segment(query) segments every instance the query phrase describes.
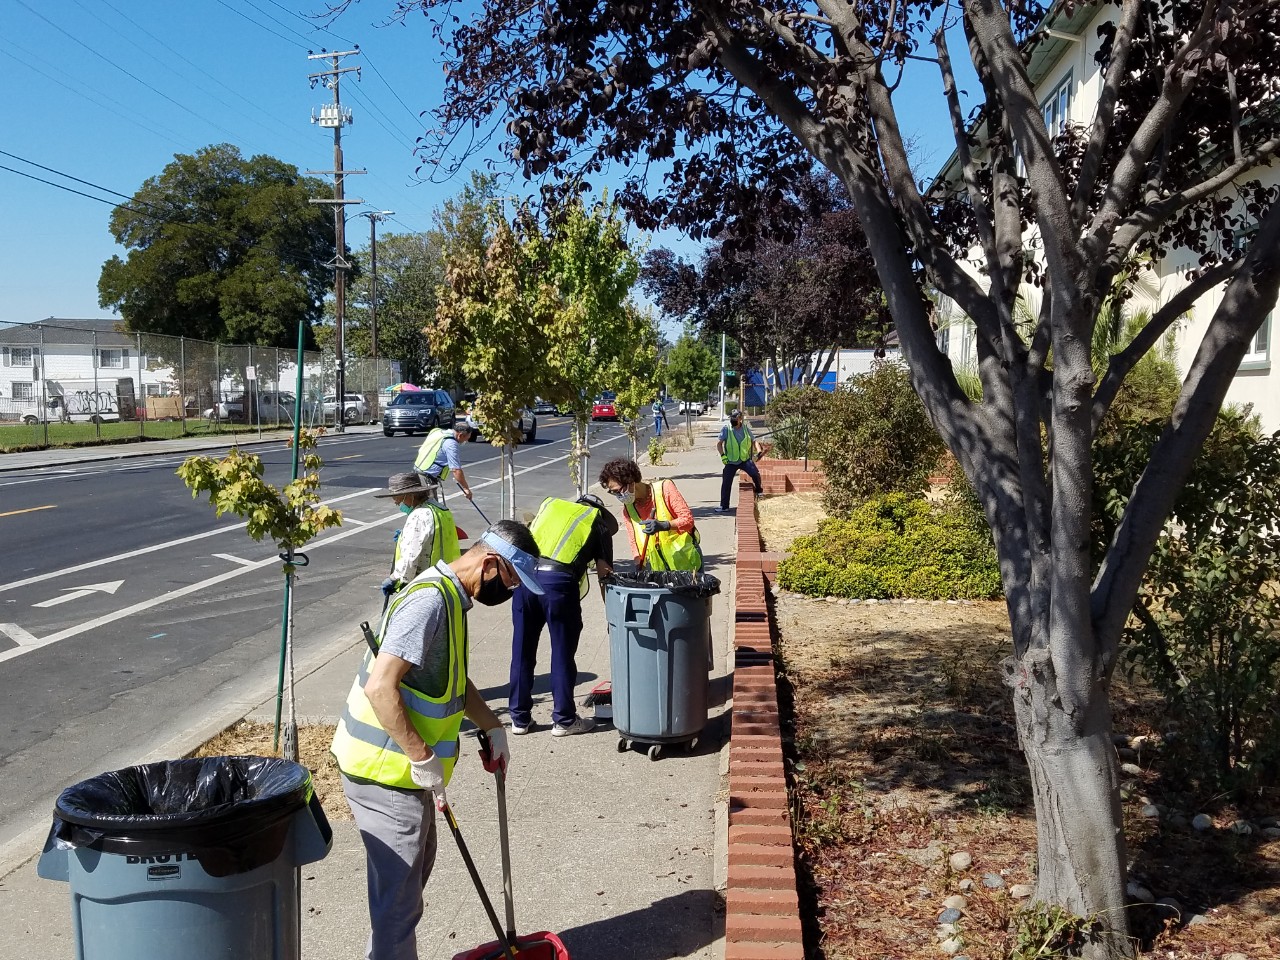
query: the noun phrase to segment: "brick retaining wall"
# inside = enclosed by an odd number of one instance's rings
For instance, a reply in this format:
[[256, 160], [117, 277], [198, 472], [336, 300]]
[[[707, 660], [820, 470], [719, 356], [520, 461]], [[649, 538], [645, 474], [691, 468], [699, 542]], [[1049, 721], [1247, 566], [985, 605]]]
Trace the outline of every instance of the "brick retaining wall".
[[[734, 643], [735, 660], [729, 768], [728, 872], [726, 894], [725, 960], [803, 960], [804, 950], [796, 882], [795, 857], [783, 756], [773, 650], [773, 627], [766, 600], [767, 583], [776, 575], [778, 554], [763, 551], [751, 481], [740, 477], [737, 522]], [[820, 489], [822, 475], [811, 460], [806, 473], [802, 461], [764, 460], [760, 466], [765, 494]]]

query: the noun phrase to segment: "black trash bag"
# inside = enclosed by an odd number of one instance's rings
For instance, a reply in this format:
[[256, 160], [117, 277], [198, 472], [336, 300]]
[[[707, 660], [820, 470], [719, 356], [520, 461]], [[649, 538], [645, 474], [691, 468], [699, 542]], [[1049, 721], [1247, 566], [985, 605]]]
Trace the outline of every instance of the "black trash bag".
[[720, 580], [714, 576], [701, 572], [678, 570], [652, 570], [647, 569], [636, 572], [622, 571], [615, 570], [611, 576], [604, 578], [604, 584], [613, 584], [625, 588], [663, 588], [677, 594], [687, 596], [710, 597], [720, 593]]
[[209, 876], [241, 874], [275, 860], [283, 849], [293, 814], [308, 805], [324, 836], [332, 832], [313, 789], [310, 771], [300, 763], [274, 758], [247, 756], [173, 760], [131, 767], [98, 775], [64, 790], [55, 802], [52, 840], [64, 846], [89, 848], [119, 855], [153, 856], [183, 854], [198, 861]]

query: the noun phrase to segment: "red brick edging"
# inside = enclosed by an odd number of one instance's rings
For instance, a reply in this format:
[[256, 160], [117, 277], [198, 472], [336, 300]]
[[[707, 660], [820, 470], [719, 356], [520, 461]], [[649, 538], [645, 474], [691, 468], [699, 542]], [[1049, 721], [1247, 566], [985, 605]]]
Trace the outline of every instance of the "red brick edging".
[[[767, 582], [776, 576], [778, 554], [763, 552], [751, 481], [740, 478], [737, 520], [734, 644], [735, 660], [729, 768], [728, 872], [726, 894], [725, 960], [803, 960], [804, 952], [796, 882], [794, 849], [783, 756], [772, 642], [773, 628], [766, 601]], [[760, 465], [765, 493], [778, 493], [821, 489], [822, 475], [811, 460], [807, 473], [800, 461], [763, 461]]]

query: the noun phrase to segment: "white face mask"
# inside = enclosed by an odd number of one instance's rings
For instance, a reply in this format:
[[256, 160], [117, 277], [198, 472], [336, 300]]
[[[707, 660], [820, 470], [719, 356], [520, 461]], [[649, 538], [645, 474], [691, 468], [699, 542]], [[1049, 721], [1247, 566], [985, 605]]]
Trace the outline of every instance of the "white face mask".
[[634, 488], [628, 490], [619, 492], [614, 494], [623, 505], [634, 503], [635, 499], [635, 495]]

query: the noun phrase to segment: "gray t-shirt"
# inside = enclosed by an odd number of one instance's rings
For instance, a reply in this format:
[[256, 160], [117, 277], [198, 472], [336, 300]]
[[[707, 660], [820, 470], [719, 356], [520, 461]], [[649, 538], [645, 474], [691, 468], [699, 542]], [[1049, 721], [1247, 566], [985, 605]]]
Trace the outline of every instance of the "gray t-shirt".
[[[448, 655], [444, 598], [437, 589], [419, 589], [398, 604], [381, 640], [380, 649], [424, 669], [426, 676], [437, 676]], [[438, 572], [452, 580], [458, 590], [464, 611], [472, 607], [472, 602], [449, 566], [443, 560], [423, 573]]]

